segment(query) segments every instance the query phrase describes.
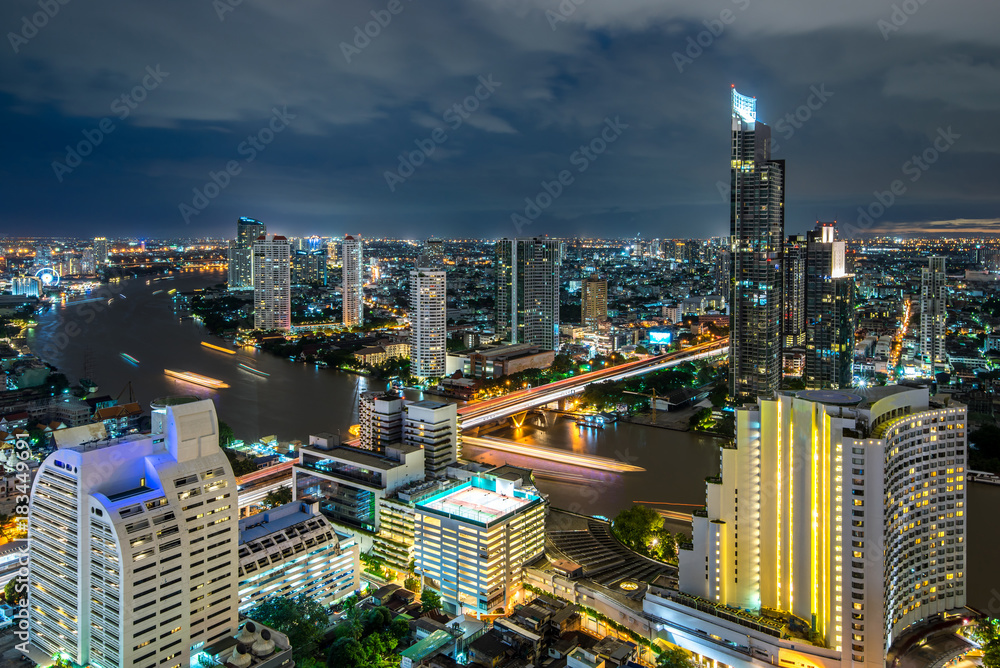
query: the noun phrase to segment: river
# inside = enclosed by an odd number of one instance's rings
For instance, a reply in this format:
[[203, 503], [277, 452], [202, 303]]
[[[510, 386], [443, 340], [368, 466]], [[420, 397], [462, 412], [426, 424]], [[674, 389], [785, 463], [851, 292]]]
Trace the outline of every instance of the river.
[[[239, 438], [250, 439], [273, 434], [280, 440], [306, 440], [310, 433], [343, 430], [357, 422], [357, 395], [369, 389], [384, 389], [384, 384], [372, 385], [367, 377], [300, 364], [255, 351], [240, 351], [236, 356], [210, 350], [200, 345], [204, 339], [224, 346], [222, 340], [212, 339], [196, 321], [184, 320], [175, 312], [166, 290], [188, 291], [225, 281], [224, 272], [192, 272], [146, 285], [146, 278], [124, 281], [113, 288], [122, 294], [89, 323], [82, 305], [57, 306], [41, 316], [28, 341], [33, 350], [45, 351], [44, 358], [76, 381], [88, 367], [101, 392], [116, 397], [131, 382], [138, 401], [146, 408], [152, 398], [173, 394], [193, 394], [215, 400], [220, 418], [230, 424]], [[587, 514], [611, 517], [635, 501], [655, 502], [656, 508], [686, 513], [705, 502], [705, 477], [719, 473], [719, 438], [625, 423], [610, 424], [602, 430], [579, 427], [571, 420], [548, 414], [549, 427], [528, 424], [519, 429], [495, 431], [491, 435], [582, 453], [611, 457], [646, 468], [645, 472], [613, 473], [467, 447], [465, 457], [494, 464], [506, 463], [535, 469], [538, 488], [547, 495], [553, 506]], [[995, 514], [1000, 507], [1000, 487], [972, 483], [969, 490], [969, 604], [1000, 617], [1000, 573], [993, 561], [1000, 550], [1000, 532], [996, 528]], [[217, 391], [166, 378], [164, 368], [188, 370], [225, 381], [231, 386]], [[237, 367], [240, 360], [271, 375], [263, 379]], [[124, 352], [140, 361], [134, 366], [119, 356]], [[684, 530], [684, 525], [670, 521], [672, 530]], [[407, 399], [420, 399], [418, 394], [408, 393]]]

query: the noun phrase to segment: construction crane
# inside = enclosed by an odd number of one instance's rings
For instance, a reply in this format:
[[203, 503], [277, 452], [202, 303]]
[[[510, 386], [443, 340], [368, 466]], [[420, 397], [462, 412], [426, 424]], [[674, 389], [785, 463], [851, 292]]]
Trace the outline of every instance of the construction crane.
[[644, 393], [628, 391], [623, 391], [624, 394], [628, 394], [650, 398], [650, 405], [652, 421], [656, 423], [656, 401], [658, 397], [663, 398], [668, 395], [658, 394], [654, 388], [650, 393]]

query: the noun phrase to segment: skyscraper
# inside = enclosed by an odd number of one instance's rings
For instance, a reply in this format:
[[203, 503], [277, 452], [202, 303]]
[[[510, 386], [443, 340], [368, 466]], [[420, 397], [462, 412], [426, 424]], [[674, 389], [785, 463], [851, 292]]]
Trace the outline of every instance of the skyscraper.
[[291, 279], [293, 285], [317, 285], [326, 286], [328, 281], [327, 263], [328, 259], [327, 248], [307, 249], [293, 249], [291, 257]]
[[559, 348], [560, 269], [562, 258], [562, 243], [551, 238], [532, 238], [502, 239], [496, 243], [495, 253], [497, 334], [509, 339], [512, 344], [527, 343], [554, 350]]
[[855, 323], [855, 288], [854, 275], [847, 263], [845, 242], [836, 240], [836, 223], [818, 223], [815, 230], [808, 233], [805, 269], [805, 306], [806, 348], [804, 382], [807, 389], [845, 389], [852, 387]]
[[363, 297], [364, 275], [363, 243], [360, 235], [347, 235], [344, 239], [342, 250], [342, 276], [343, 322], [344, 326], [361, 326], [363, 322]]
[[807, 236], [803, 235], [794, 235], [787, 238], [784, 248], [783, 287], [783, 349], [801, 348], [805, 345], [806, 323], [805, 309], [806, 303], [805, 285], [806, 275]]
[[947, 290], [946, 261], [944, 257], [935, 256], [928, 258], [928, 266], [921, 269], [921, 280], [920, 353], [927, 368], [933, 373], [948, 365], [945, 344], [945, 337], [947, 329]]
[[779, 388], [781, 375], [782, 283], [782, 255], [784, 235], [785, 162], [771, 159], [771, 134], [769, 126], [756, 122], [756, 99], [739, 94], [733, 87], [732, 94], [731, 226], [733, 289], [730, 299], [731, 328], [729, 353], [730, 395], [739, 400], [750, 400], [770, 394]]
[[160, 400], [152, 404], [151, 434], [95, 441], [92, 426], [63, 430], [57, 440], [58, 449], [43, 461], [33, 482], [28, 524], [30, 559], [28, 581], [29, 641], [43, 656], [65, 655], [76, 665], [149, 668], [187, 668], [193, 648], [211, 644], [237, 631], [238, 520], [236, 479], [218, 441], [218, 421], [213, 402], [189, 397]]
[[359, 402], [359, 447], [369, 450], [382, 451], [387, 444], [398, 443], [402, 441], [403, 407], [403, 400], [398, 394], [383, 392], [369, 392], [362, 395]]
[[445, 258], [445, 245], [442, 239], [432, 237], [427, 239], [424, 244], [423, 251], [423, 257], [426, 258], [426, 266], [433, 268], [438, 268], [442, 266]]
[[260, 330], [287, 330], [291, 328], [291, 245], [285, 237], [276, 235], [269, 241], [263, 236], [252, 244], [254, 293], [254, 328]]
[[404, 408], [404, 416], [402, 430], [402, 439], [404, 444], [424, 449], [425, 472], [430, 476], [445, 477], [447, 467], [457, 462], [459, 432], [457, 424], [457, 404], [424, 400], [407, 404]]
[[[885, 666], [885, 653], [893, 641], [939, 614], [961, 610], [966, 605], [965, 516], [966, 406], [932, 400], [925, 388], [873, 387], [860, 394], [834, 390], [782, 393], [736, 409], [736, 447], [722, 450], [722, 476], [708, 481], [706, 512], [694, 514], [692, 545], [680, 551], [680, 591], [729, 609], [746, 610], [700, 632], [744, 646], [753, 627], [752, 654], [765, 664], [787, 654], [781, 624], [774, 626], [775, 610], [805, 620], [805, 641], [796, 641], [797, 656], [813, 651], [844, 666]], [[718, 643], [691, 635], [683, 646], [703, 656], [737, 666], [721, 657]], [[646, 609], [660, 618], [668, 617], [667, 608], [698, 607], [697, 600], [679, 597], [676, 607], [664, 601]], [[773, 639], [756, 632], [771, 624]], [[794, 665], [832, 665], [809, 659]]]
[[421, 378], [435, 378], [444, 376], [446, 368], [447, 326], [446, 309], [446, 275], [444, 271], [425, 268], [416, 268], [410, 272], [410, 307], [411, 345], [410, 349], [411, 375]]
[[105, 266], [108, 264], [110, 248], [108, 239], [105, 237], [95, 237], [93, 241], [94, 260], [98, 267]]
[[716, 254], [713, 269], [713, 275], [716, 294], [720, 295], [727, 305], [730, 303], [732, 274], [731, 265], [732, 253], [727, 249], [720, 249]]
[[228, 289], [233, 290], [253, 289], [254, 285], [253, 278], [253, 243], [262, 236], [266, 236], [267, 229], [265, 224], [252, 218], [242, 217], [237, 220], [237, 237], [229, 242], [228, 259]]
[[581, 313], [582, 325], [593, 328], [607, 321], [607, 305], [608, 297], [607, 280], [598, 278], [598, 274], [594, 274], [584, 280], [582, 286]]

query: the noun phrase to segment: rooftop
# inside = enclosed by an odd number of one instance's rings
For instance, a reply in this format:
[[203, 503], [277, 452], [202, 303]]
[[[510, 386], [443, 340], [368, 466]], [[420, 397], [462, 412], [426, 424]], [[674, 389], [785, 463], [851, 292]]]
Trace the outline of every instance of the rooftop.
[[514, 512], [528, 505], [537, 498], [526, 494], [522, 496], [509, 496], [486, 489], [474, 486], [470, 481], [458, 487], [444, 492], [416, 504], [418, 508], [427, 509], [449, 515], [472, 520], [485, 524]]
[[305, 509], [312, 507], [310, 505], [298, 501], [282, 505], [261, 513], [240, 519], [239, 524], [239, 543], [243, 544], [283, 530], [313, 518], [324, 517]]

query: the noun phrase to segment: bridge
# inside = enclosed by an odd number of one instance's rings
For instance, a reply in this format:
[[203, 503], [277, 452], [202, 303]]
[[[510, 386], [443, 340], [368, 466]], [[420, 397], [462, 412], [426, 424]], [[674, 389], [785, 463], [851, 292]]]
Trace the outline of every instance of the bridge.
[[458, 409], [460, 426], [463, 430], [476, 427], [539, 407], [566, 397], [581, 393], [592, 383], [620, 380], [668, 368], [692, 361], [728, 354], [728, 339], [722, 339], [678, 351], [583, 374], [526, 390], [520, 390], [504, 396], [463, 406]]

